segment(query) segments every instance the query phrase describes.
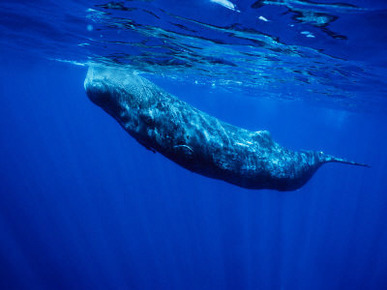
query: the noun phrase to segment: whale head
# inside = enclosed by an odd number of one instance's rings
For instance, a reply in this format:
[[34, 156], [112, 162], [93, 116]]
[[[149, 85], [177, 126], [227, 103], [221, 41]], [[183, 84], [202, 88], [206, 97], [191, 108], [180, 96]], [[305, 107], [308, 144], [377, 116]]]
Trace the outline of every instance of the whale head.
[[84, 88], [90, 100], [97, 105], [101, 107], [113, 117], [129, 107], [139, 107], [142, 102], [146, 101], [151, 91], [157, 91], [154, 84], [142, 77], [134, 70], [126, 68], [94, 64], [90, 65], [84, 82]]
[[126, 102], [130, 101], [131, 97], [136, 97], [138, 93], [139, 82], [141, 82], [142, 78], [138, 76], [131, 70], [103, 65], [94, 64], [90, 65], [84, 82], [84, 88], [90, 100], [94, 103], [102, 108], [108, 113], [113, 116], [115, 116], [125, 109]]
[[109, 71], [106, 67], [93, 65], [89, 67], [84, 83], [84, 87], [88, 97], [92, 102], [101, 107], [106, 111], [111, 114], [117, 113], [119, 109], [119, 100], [117, 99], [119, 95], [115, 92], [114, 87], [110, 85], [112, 83]]

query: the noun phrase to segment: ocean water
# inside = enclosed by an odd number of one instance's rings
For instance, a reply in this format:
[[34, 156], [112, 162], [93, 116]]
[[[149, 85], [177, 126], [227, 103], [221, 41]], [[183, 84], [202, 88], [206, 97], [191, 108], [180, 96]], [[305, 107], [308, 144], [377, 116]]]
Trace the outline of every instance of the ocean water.
[[[325, 289], [387, 289], [387, 2], [382, 0], [309, 1], [305, 0], [203, 0], [181, 1], [166, 0], [120, 1], [2, 1], [0, 8], [0, 289]], [[333, 164], [323, 165], [305, 186], [296, 191], [249, 190], [189, 172], [158, 154], [153, 154], [140, 145], [109, 116], [89, 101], [82, 85], [90, 63], [130, 67], [171, 93], [219, 119], [250, 130], [269, 129], [275, 141], [293, 150], [312, 149], [369, 164], [370, 168]]]

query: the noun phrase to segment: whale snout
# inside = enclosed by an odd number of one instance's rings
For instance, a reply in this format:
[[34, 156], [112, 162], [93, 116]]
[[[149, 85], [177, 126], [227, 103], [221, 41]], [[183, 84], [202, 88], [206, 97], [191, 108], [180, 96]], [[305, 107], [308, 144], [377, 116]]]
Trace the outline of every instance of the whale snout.
[[93, 67], [95, 66], [90, 66], [88, 70], [87, 75], [84, 82], [84, 87], [87, 94], [90, 100], [95, 103], [98, 104], [102, 101], [101, 100], [105, 99], [109, 96], [108, 87], [103, 79], [100, 74], [96, 73], [97, 68]]
[[84, 87], [88, 97], [93, 103], [99, 106], [109, 113], [114, 114], [120, 111], [120, 106], [118, 96], [118, 94], [113, 90], [108, 78], [106, 78], [106, 74], [100, 74], [98, 67], [90, 66], [86, 78], [84, 82]]
[[111, 95], [108, 89], [108, 88], [103, 82], [90, 79], [86, 79], [84, 85], [87, 95], [92, 102], [100, 106], [107, 102], [111, 99]]

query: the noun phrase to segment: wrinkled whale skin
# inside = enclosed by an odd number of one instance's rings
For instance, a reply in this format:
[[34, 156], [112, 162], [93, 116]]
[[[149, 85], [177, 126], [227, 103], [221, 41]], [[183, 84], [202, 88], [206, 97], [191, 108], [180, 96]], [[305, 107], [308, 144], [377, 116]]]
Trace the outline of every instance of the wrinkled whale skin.
[[108, 113], [132, 136], [141, 144], [151, 151], [160, 153], [169, 159], [189, 170], [209, 177], [222, 180], [248, 189], [273, 189], [281, 191], [295, 190], [304, 185], [321, 165], [328, 162], [338, 162], [356, 165], [364, 165], [327, 155], [321, 152], [307, 151], [293, 151], [283, 147], [273, 141], [268, 131], [251, 131], [228, 124], [199, 110], [166, 92], [148, 80], [127, 69], [94, 65], [89, 67], [84, 86], [90, 100]]

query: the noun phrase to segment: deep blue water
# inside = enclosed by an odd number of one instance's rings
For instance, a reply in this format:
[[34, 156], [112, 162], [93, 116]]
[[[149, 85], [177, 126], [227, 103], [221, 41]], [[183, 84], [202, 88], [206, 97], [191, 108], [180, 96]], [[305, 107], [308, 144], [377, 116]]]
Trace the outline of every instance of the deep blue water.
[[[386, 87], [387, 7], [384, 1], [353, 1], [345, 3], [293, 1], [232, 1], [236, 6], [232, 9], [210, 1], [127, 1], [113, 5], [102, 1], [37, 1], [33, 2], [5, 1], [0, 3], [0, 228], [0, 289], [325, 289], [387, 289], [387, 102]], [[82, 85], [89, 62], [103, 62], [116, 65], [130, 65], [171, 93], [226, 122], [252, 130], [268, 129], [276, 142], [293, 149], [312, 149], [370, 164], [371, 169], [335, 164], [324, 165], [306, 185], [297, 191], [248, 190], [192, 173], [142, 147], [109, 116], [88, 100]]]

